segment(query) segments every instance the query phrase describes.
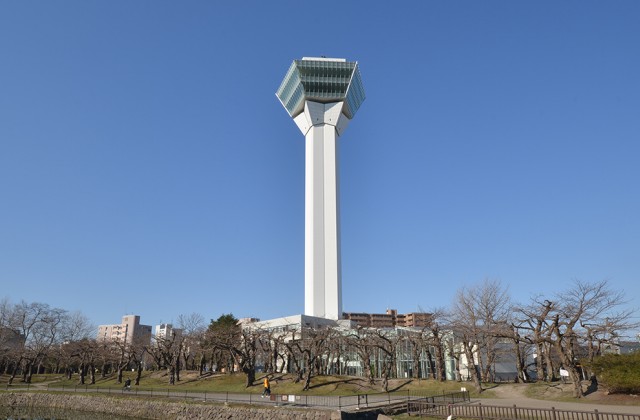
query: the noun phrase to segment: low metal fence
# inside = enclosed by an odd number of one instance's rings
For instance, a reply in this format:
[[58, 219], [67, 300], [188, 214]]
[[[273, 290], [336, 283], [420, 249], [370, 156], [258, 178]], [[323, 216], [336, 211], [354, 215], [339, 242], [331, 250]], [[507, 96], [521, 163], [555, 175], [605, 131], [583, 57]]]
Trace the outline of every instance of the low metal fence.
[[415, 416], [445, 418], [449, 416], [470, 419], [493, 420], [640, 420], [640, 415], [601, 412], [596, 409], [592, 411], [578, 411], [555, 409], [518, 407], [514, 405], [510, 407], [478, 404], [467, 404], [457, 405], [453, 403], [444, 403], [425, 400], [410, 400], [407, 404], [407, 413], [411, 416]]
[[[453, 404], [469, 401], [469, 393], [464, 391], [434, 395], [430, 395], [423, 392], [407, 391], [385, 392], [340, 396], [273, 394], [264, 397], [259, 394], [219, 392], [191, 391], [179, 390], [168, 388], [146, 388], [132, 385], [130, 388], [89, 385], [58, 386], [54, 385], [47, 385], [46, 390], [52, 392], [94, 393], [120, 395], [127, 395], [151, 398], [155, 397], [170, 398], [229, 403], [274, 405], [285, 405], [346, 410], [364, 408], [388, 406], [394, 404], [407, 404], [414, 401], [432, 403]], [[6, 386], [6, 390], [41, 390], [45, 388], [26, 384]]]
[[[372, 393], [342, 396], [291, 395], [287, 394], [272, 394], [263, 398], [260, 394], [220, 392], [211, 392], [187, 390], [148, 388], [133, 386], [128, 389], [121, 387], [108, 387], [92, 385], [57, 386], [53, 385], [46, 387], [47, 391], [55, 392], [98, 393], [153, 397], [189, 399], [193, 400], [230, 403], [303, 406], [345, 410], [386, 406], [394, 404], [405, 404], [413, 400], [446, 403], [469, 402], [469, 395], [467, 391], [430, 395], [423, 392], [405, 391]], [[7, 386], [7, 389], [22, 390], [20, 389], [34, 390], [43, 388], [24, 386]]]

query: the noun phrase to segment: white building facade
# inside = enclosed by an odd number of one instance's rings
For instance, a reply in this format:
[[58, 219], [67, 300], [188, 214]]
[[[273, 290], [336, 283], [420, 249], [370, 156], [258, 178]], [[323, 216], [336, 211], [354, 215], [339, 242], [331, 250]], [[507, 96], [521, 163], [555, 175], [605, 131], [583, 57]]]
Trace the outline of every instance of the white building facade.
[[155, 339], [164, 339], [171, 338], [173, 335], [178, 336], [182, 336], [182, 329], [176, 328], [173, 327], [173, 324], [159, 324], [155, 326]]

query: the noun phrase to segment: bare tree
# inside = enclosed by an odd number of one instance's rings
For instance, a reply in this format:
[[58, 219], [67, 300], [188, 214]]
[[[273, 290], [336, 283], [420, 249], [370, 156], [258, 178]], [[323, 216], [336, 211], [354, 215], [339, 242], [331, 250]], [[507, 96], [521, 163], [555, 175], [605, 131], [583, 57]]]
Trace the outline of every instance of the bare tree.
[[202, 350], [202, 346], [204, 339], [204, 334], [206, 327], [204, 317], [196, 312], [188, 315], [179, 315], [178, 320], [178, 326], [182, 331], [182, 336], [183, 340], [181, 348], [183, 364], [186, 369], [195, 368], [195, 362], [197, 353], [201, 355], [199, 366], [200, 366], [200, 374], [201, 376], [204, 365], [202, 358], [205, 354]]
[[66, 318], [66, 311], [58, 308], [51, 308], [48, 304], [38, 303], [28, 303], [23, 301], [14, 306], [9, 321], [10, 329], [16, 331], [21, 336], [21, 340], [15, 351], [16, 359], [10, 379], [9, 384], [14, 380], [18, 369], [22, 369], [23, 382], [30, 383], [34, 370], [38, 370], [48, 352], [54, 344], [61, 342], [62, 326]]
[[14, 305], [10, 302], [8, 298], [3, 298], [0, 302], [0, 374], [14, 371], [15, 362], [18, 354], [24, 346], [24, 341], [20, 331], [15, 328], [14, 319]]
[[[58, 354], [63, 355], [63, 351], [78, 362], [79, 384], [84, 385], [86, 374], [89, 373], [90, 377], [90, 383], [95, 385], [95, 362], [97, 355], [98, 345], [93, 336], [95, 336], [95, 328], [91, 323], [86, 316], [79, 312], [73, 312], [64, 318], [61, 335], [65, 345], [59, 347], [60, 351]], [[68, 373], [70, 378], [71, 371], [69, 369]]]
[[527, 352], [526, 341], [522, 340], [518, 327], [512, 323], [512, 333], [510, 338], [513, 340], [514, 351], [516, 366], [516, 373], [517, 371], [516, 381], [524, 383], [530, 381], [526, 372], [526, 358]]
[[584, 338], [588, 350], [587, 361], [591, 364], [596, 356], [602, 356], [604, 348], [615, 348], [619, 346], [620, 337], [624, 337], [625, 333], [637, 328], [639, 324], [631, 320], [635, 311], [632, 310], [622, 310], [615, 313], [610, 313], [595, 323], [586, 322], [581, 320], [580, 324], [584, 331]]
[[636, 328], [638, 324], [631, 321], [634, 311], [618, 309], [625, 303], [623, 291], [613, 291], [606, 280], [592, 283], [575, 280], [571, 288], [550, 299], [538, 296], [533, 297], [529, 305], [519, 308], [520, 319], [518, 327], [528, 334], [524, 338], [535, 345], [538, 358], [536, 366], [538, 377], [545, 377], [549, 381], [554, 379], [555, 366], [554, 359], [567, 371], [574, 387], [573, 392], [574, 397], [579, 398], [583, 396], [581, 381], [583, 377], [579, 362], [583, 354], [588, 359], [599, 353], [603, 344], [615, 343], [620, 336], [631, 329]]
[[369, 384], [372, 385], [375, 383], [374, 376], [374, 372], [371, 366], [375, 345], [373, 338], [373, 330], [369, 328], [358, 327], [347, 336], [347, 345], [354, 349], [358, 356], [364, 375], [368, 380]]
[[111, 351], [113, 365], [115, 366], [117, 374], [116, 379], [117, 383], [123, 383], [123, 372], [128, 366], [131, 361], [132, 357], [131, 345], [125, 341], [116, 340], [109, 343], [109, 347]]
[[478, 337], [481, 351], [480, 364], [484, 363], [482, 370], [482, 379], [486, 382], [494, 381], [492, 368], [495, 364], [496, 358], [505, 353], [504, 347], [499, 345], [504, 342], [504, 338], [511, 336], [512, 330], [510, 325], [511, 303], [508, 288], [502, 286], [500, 282], [496, 280], [489, 280], [485, 279], [477, 290], [476, 301], [481, 323], [481, 331]]
[[343, 374], [343, 358], [345, 351], [346, 343], [346, 339], [343, 334], [336, 330], [332, 330], [332, 333], [326, 343], [326, 357], [321, 357], [320, 362], [322, 369], [321, 374], [330, 375], [339, 375]]
[[576, 352], [580, 346], [588, 337], [587, 330], [583, 329], [583, 325], [590, 325], [599, 330], [615, 331], [629, 327], [633, 323], [629, 322], [633, 311], [619, 311], [618, 308], [625, 302], [623, 292], [610, 289], [607, 280], [593, 283], [584, 282], [577, 280], [572, 288], [557, 297], [556, 302], [551, 302], [552, 309], [550, 314], [549, 327], [545, 339], [552, 345], [559, 355], [564, 368], [568, 371], [574, 386], [574, 397], [579, 398], [583, 396], [580, 371], [578, 367], [578, 358]]
[[296, 372], [295, 383], [299, 383], [303, 378], [305, 370], [305, 359], [304, 354], [301, 348], [304, 347], [300, 342], [302, 339], [302, 330], [298, 328], [298, 330], [291, 328], [279, 337], [281, 342], [287, 350], [286, 360], [287, 358], [286, 367], [286, 371], [290, 373]]
[[376, 329], [374, 335], [372, 336], [374, 345], [378, 352], [378, 359], [381, 364], [380, 372], [382, 379], [382, 388], [384, 392], [388, 392], [388, 386], [390, 378], [394, 372], [393, 369], [396, 363], [397, 347], [401, 337], [393, 330]]
[[79, 385], [84, 385], [85, 383], [87, 372], [90, 376], [90, 383], [95, 385], [95, 363], [99, 346], [97, 342], [92, 339], [85, 338], [83, 339], [74, 341], [67, 344], [67, 346], [72, 357], [78, 361]]
[[303, 388], [304, 391], [308, 390], [314, 373], [319, 373], [317, 363], [322, 356], [327, 353], [327, 344], [336, 332], [327, 326], [323, 328], [303, 328], [301, 332], [301, 338], [292, 342], [292, 344], [300, 355], [304, 363], [304, 378], [305, 380]]
[[166, 368], [168, 376], [168, 383], [171, 385], [175, 385], [177, 378], [178, 363], [180, 357], [182, 342], [181, 334], [174, 331], [164, 337], [154, 337], [154, 342], [147, 350], [157, 365], [159, 369]]
[[[280, 335], [273, 330], [262, 330], [258, 342], [260, 354], [260, 358], [264, 363], [264, 370], [268, 373], [273, 373], [277, 371], [282, 371], [286, 362], [286, 358], [281, 355], [284, 347], [280, 339]], [[278, 362], [280, 358], [281, 363]]]
[[80, 340], [91, 339], [95, 338], [96, 328], [85, 315], [80, 312], [74, 312], [65, 317], [62, 327], [62, 339], [66, 342], [71, 342]]
[[439, 381], [446, 381], [445, 356], [445, 347], [444, 336], [445, 334], [442, 330], [442, 325], [449, 316], [447, 311], [443, 308], [436, 308], [429, 312], [429, 316], [427, 320], [427, 325], [423, 329], [423, 338], [428, 349], [430, 347], [434, 349], [435, 354], [431, 356], [431, 352], [429, 349], [429, 357], [434, 357], [433, 378]]
[[410, 372], [410, 377], [416, 379], [420, 380], [423, 376], [421, 360], [421, 356], [423, 353], [427, 355], [429, 365], [431, 365], [432, 358], [428, 347], [425, 342], [423, 335], [423, 331], [407, 330], [405, 338], [409, 345], [411, 354], [412, 366]]
[[246, 376], [246, 388], [252, 386], [255, 381], [256, 371], [256, 363], [260, 338], [263, 334], [262, 330], [252, 327], [243, 327], [238, 324], [238, 320], [230, 314], [220, 316], [216, 321], [212, 321], [209, 327], [206, 335], [206, 339], [209, 346], [220, 354], [227, 354], [229, 357], [230, 367], [237, 366]]
[[476, 291], [463, 288], [456, 293], [456, 295], [451, 314], [451, 325], [460, 339], [466, 362], [467, 373], [471, 377], [478, 392], [482, 392], [481, 375], [480, 368], [476, 362], [477, 351], [479, 350], [481, 327], [481, 319], [475, 296]]
[[534, 345], [536, 349], [536, 375], [539, 380], [553, 381], [554, 376], [553, 362], [550, 352], [550, 346], [545, 338], [548, 334], [549, 322], [549, 315], [553, 307], [553, 303], [540, 296], [533, 296], [529, 305], [514, 308], [514, 313], [519, 314], [514, 321], [516, 328], [523, 330], [525, 334], [523, 338], [525, 341]]

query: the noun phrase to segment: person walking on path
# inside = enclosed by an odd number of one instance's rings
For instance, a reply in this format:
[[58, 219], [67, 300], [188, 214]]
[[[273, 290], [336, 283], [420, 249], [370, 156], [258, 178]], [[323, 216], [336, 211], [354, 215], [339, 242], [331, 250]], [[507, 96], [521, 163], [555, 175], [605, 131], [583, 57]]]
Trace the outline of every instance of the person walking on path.
[[271, 392], [270, 387], [270, 382], [268, 378], [268, 377], [265, 376], [263, 384], [264, 385], [264, 389], [261, 397], [263, 398], [266, 396], [270, 396]]

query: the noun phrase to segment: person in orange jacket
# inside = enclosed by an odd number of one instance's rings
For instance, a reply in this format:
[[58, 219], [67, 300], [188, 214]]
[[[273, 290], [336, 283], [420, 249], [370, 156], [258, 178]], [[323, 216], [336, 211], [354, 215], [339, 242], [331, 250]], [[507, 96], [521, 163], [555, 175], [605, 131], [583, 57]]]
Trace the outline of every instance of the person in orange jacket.
[[263, 384], [264, 384], [264, 389], [262, 394], [262, 398], [264, 398], [266, 396], [270, 396], [271, 393], [270, 388], [270, 383], [268, 377], [265, 376]]

